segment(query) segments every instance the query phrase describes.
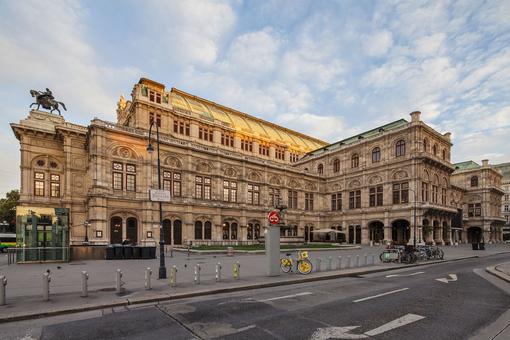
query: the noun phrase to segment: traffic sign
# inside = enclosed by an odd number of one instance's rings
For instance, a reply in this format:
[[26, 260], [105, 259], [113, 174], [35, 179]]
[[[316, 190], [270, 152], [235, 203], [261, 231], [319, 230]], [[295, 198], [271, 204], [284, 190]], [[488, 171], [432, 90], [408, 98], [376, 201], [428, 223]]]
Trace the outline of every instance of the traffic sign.
[[273, 224], [278, 224], [280, 221], [280, 217], [278, 212], [276, 211], [270, 211], [268, 215], [268, 219], [269, 223], [275, 225]]

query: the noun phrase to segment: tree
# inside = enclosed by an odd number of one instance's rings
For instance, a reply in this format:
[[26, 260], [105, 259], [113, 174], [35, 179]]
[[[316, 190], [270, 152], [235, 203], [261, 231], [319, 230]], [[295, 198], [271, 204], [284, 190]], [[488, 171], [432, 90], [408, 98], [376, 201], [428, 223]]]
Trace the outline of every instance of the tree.
[[16, 220], [16, 207], [19, 201], [19, 190], [12, 190], [6, 193], [6, 197], [1, 199], [0, 200], [0, 222], [6, 221], [10, 227], [9, 229], [13, 231], [15, 230]]

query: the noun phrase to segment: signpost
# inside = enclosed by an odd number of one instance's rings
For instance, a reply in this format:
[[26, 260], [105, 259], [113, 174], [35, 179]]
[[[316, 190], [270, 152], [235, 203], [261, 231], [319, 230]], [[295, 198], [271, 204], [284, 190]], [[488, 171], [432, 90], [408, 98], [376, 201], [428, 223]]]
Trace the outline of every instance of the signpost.
[[266, 231], [265, 240], [265, 244], [267, 267], [267, 276], [280, 276], [280, 231], [281, 221], [280, 212], [285, 209], [283, 206], [279, 207], [275, 207], [281, 211], [274, 210], [268, 213], [268, 221], [269, 225]]
[[268, 216], [268, 220], [270, 224], [274, 225], [279, 223], [280, 221], [280, 216], [278, 212], [273, 210], [274, 211], [269, 212]]
[[156, 202], [170, 202], [170, 191], [168, 190], [162, 190], [154, 189], [150, 189], [149, 192], [150, 196], [150, 200]]

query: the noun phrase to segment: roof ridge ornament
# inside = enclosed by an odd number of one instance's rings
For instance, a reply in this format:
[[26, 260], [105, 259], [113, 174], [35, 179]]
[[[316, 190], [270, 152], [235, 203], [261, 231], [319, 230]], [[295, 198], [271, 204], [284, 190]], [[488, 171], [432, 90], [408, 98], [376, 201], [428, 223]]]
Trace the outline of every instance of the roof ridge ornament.
[[61, 117], [61, 113], [59, 109], [59, 103], [66, 112], [67, 110], [64, 103], [56, 100], [55, 99], [50, 89], [46, 87], [46, 91], [30, 90], [31, 96], [36, 98], [36, 102], [31, 104], [30, 108], [35, 105], [37, 105], [37, 110], [39, 110], [41, 105], [45, 109], [50, 110], [50, 114], [51, 113], [56, 110]]

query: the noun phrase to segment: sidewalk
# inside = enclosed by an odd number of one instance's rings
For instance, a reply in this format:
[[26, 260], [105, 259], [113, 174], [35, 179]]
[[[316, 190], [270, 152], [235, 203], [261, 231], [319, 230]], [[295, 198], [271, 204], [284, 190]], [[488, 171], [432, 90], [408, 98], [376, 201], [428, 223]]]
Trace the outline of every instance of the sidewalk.
[[[384, 264], [379, 262], [379, 255], [383, 248], [364, 246], [360, 249], [331, 251], [311, 251], [310, 256], [315, 268], [317, 258], [322, 257], [322, 270], [327, 268], [327, 258], [332, 257], [332, 270], [313, 273], [305, 276], [297, 274], [283, 274], [277, 277], [267, 277], [265, 273], [265, 255], [237, 255], [230, 257], [223, 255], [192, 255], [188, 258], [186, 254], [174, 253], [174, 258], [166, 257], [167, 269], [174, 265], [178, 266], [177, 287], [170, 287], [168, 280], [157, 280], [159, 260], [139, 260], [89, 261], [58, 264], [28, 264], [7, 266], [6, 256], [0, 256], [0, 275], [4, 275], [8, 278], [7, 293], [7, 306], [0, 306], [0, 322], [37, 316], [51, 315], [131, 304], [250, 289], [350, 276], [408, 266], [395, 264]], [[489, 245], [485, 251], [472, 251], [470, 246], [465, 245], [457, 247], [443, 247], [446, 260], [453, 260], [476, 256], [486, 256], [510, 251], [510, 245]], [[375, 254], [375, 264], [358, 268], [337, 270], [338, 256], [342, 256], [342, 267], [346, 268], [349, 255], [354, 265], [356, 256], [360, 255], [360, 262], [364, 264], [364, 254]], [[50, 302], [42, 302], [42, 275], [48, 268], [51, 272]], [[123, 270], [126, 292], [121, 296], [116, 295], [114, 289], [115, 272], [117, 268]], [[89, 274], [89, 297], [81, 298], [81, 270], [86, 270]], [[152, 268], [152, 290], [144, 290], [144, 270], [148, 267]], [[197, 263], [201, 265], [201, 284], [193, 284], [194, 268]], [[240, 262], [240, 280], [233, 279], [231, 268], [235, 260]], [[215, 266], [219, 261], [223, 265], [222, 282], [215, 282]]]
[[508, 263], [503, 263], [492, 267], [488, 267], [487, 266], [486, 271], [493, 275], [498, 277], [510, 283], [510, 262], [506, 262]]

